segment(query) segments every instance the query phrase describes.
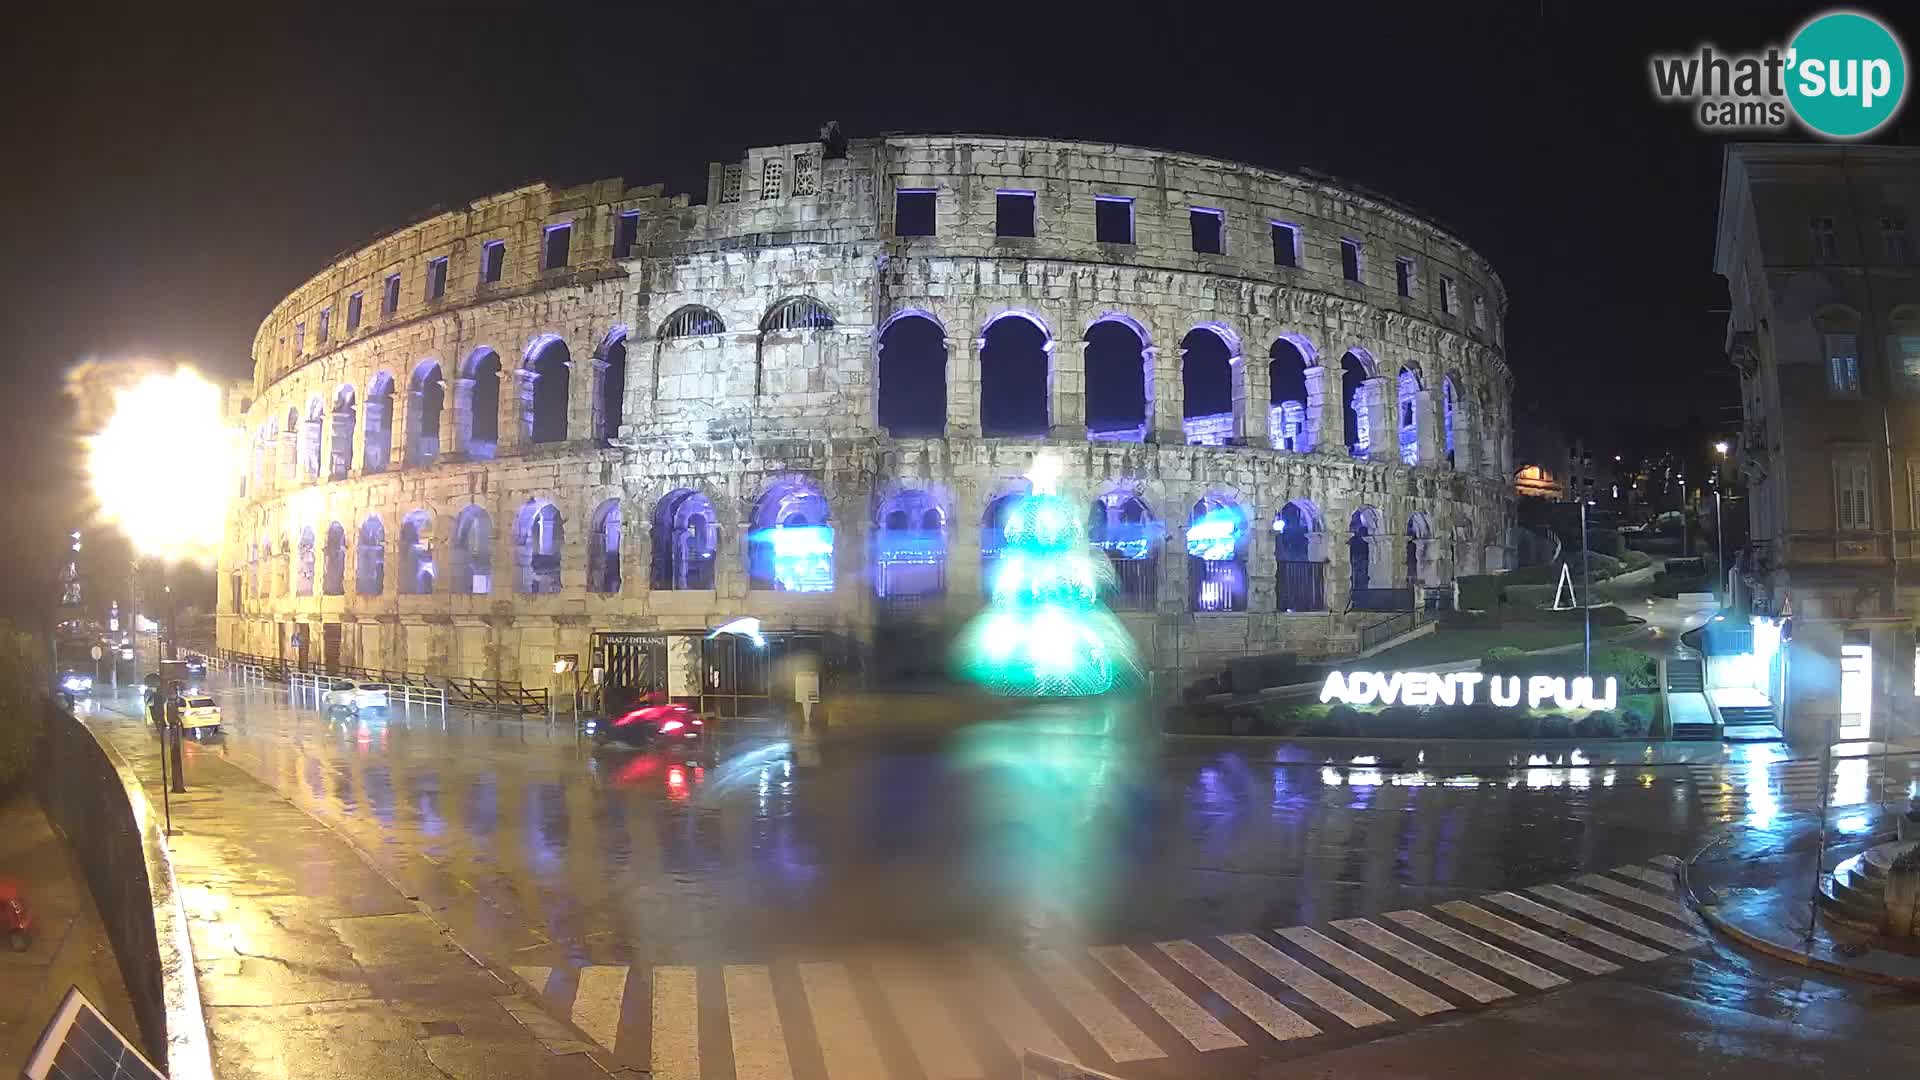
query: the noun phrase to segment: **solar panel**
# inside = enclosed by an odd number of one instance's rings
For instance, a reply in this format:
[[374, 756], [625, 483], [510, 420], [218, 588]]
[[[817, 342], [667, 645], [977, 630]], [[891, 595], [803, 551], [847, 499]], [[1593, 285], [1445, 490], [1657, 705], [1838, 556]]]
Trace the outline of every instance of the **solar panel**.
[[42, 1033], [20, 1075], [25, 1080], [165, 1080], [162, 1074], [89, 1002], [77, 987], [70, 987], [56, 1013]]

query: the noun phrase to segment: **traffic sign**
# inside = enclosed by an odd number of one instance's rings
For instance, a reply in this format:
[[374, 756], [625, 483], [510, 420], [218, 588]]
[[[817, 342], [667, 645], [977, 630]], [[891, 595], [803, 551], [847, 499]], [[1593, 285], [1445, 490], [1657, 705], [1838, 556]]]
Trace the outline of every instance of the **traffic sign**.
[[97, 662], [103, 659], [104, 655], [104, 651], [101, 646], [96, 644], [91, 649], [91, 658]]

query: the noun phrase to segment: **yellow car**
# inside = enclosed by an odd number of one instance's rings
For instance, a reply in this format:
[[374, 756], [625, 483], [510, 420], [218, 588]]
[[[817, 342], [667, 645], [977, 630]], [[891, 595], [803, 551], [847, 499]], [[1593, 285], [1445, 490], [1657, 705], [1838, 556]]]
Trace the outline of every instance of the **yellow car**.
[[183, 699], [179, 712], [182, 727], [185, 732], [197, 736], [219, 731], [221, 723], [221, 712], [215, 700], [209, 696], [190, 696]]

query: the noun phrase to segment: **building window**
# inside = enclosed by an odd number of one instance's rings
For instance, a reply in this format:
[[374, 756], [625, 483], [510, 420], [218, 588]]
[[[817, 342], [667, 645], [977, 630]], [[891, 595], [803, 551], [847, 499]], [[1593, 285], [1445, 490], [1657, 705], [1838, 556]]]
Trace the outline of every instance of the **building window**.
[[761, 195], [762, 200], [772, 200], [781, 198], [784, 178], [784, 162], [777, 159], [765, 159], [762, 166]]
[[1395, 259], [1396, 289], [1398, 295], [1405, 298], [1411, 298], [1414, 278], [1414, 262], [1411, 258], [1399, 257]]
[[316, 344], [323, 345], [327, 343], [330, 337], [331, 307], [321, 309], [317, 317], [316, 336]]
[[1361, 242], [1351, 238], [1343, 238], [1340, 243], [1343, 276], [1347, 281], [1361, 282], [1362, 264]]
[[1030, 238], [1035, 236], [1035, 193], [1031, 191], [998, 191], [996, 195], [996, 237], [1023, 237]]
[[504, 266], [505, 242], [500, 240], [486, 242], [482, 247], [480, 283], [484, 285], [497, 283], [501, 280]]
[[1905, 334], [1894, 336], [1891, 340], [1896, 353], [1899, 377], [1905, 392], [1911, 396], [1920, 396], [1920, 336]]
[[428, 301], [440, 300], [445, 294], [449, 259], [445, 256], [428, 261], [425, 297]]
[[349, 335], [358, 330], [361, 322], [364, 293], [356, 292], [350, 295], [347, 305], [345, 330]]
[[723, 168], [719, 201], [723, 204], [738, 203], [741, 198], [743, 169], [740, 165], [730, 165]]
[[1113, 196], [1095, 196], [1095, 211], [1096, 241], [1105, 243], [1134, 244], [1133, 198]]
[[1190, 227], [1193, 252], [1218, 255], [1223, 253], [1224, 225], [1223, 214], [1220, 210], [1193, 208], [1190, 212]]
[[1440, 304], [1442, 312], [1446, 314], [1454, 314], [1457, 307], [1456, 287], [1452, 278], [1443, 275], [1440, 279]]
[[630, 257], [637, 243], [639, 211], [627, 211], [619, 214], [616, 220], [616, 226], [613, 257], [617, 259], [624, 259]]
[[1886, 260], [1895, 263], [1906, 263], [1911, 259], [1905, 219], [1894, 214], [1880, 217], [1880, 225], [1883, 237]]
[[306, 327], [304, 322], [296, 323], [294, 332], [293, 349], [296, 355], [304, 355]]
[[1825, 216], [1812, 217], [1809, 222], [1811, 251], [1813, 261], [1830, 261], [1837, 258], [1837, 235], [1833, 218]]
[[936, 235], [936, 192], [925, 189], [898, 189], [896, 195], [894, 234], [903, 237]]
[[385, 278], [384, 286], [382, 316], [391, 316], [396, 313], [399, 305], [401, 284], [401, 276], [398, 272]]
[[792, 193], [796, 196], [810, 196], [818, 193], [818, 179], [817, 160], [812, 154], [799, 154], [793, 160], [794, 167]]
[[1836, 462], [1837, 522], [1840, 531], [1868, 531], [1873, 528], [1872, 513], [1872, 497], [1869, 464], [1863, 460], [1853, 459]]
[[1271, 226], [1274, 265], [1285, 267], [1296, 267], [1300, 265], [1300, 235], [1298, 227], [1292, 224], [1272, 221]]
[[1481, 330], [1485, 330], [1487, 325], [1485, 297], [1477, 296], [1473, 299], [1472, 316], [1474, 325]]
[[1859, 364], [1856, 335], [1848, 333], [1830, 333], [1822, 335], [1826, 355], [1830, 397], [1858, 397], [1860, 393]]
[[543, 270], [551, 270], [564, 268], [569, 264], [571, 237], [571, 223], [548, 225], [545, 230], [543, 249]]

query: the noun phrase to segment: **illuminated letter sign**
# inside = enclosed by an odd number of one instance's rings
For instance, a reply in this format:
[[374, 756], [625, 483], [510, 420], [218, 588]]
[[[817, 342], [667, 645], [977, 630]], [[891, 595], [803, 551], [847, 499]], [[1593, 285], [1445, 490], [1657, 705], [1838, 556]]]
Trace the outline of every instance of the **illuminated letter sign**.
[[1495, 707], [1508, 708], [1520, 706], [1536, 709], [1551, 705], [1559, 709], [1614, 710], [1617, 706], [1617, 680], [1613, 677], [1606, 677], [1598, 695], [1591, 677], [1564, 678], [1556, 676], [1487, 676], [1477, 672], [1334, 672], [1328, 674], [1320, 694], [1320, 702], [1361, 706], [1398, 704], [1419, 707], [1439, 705], [1475, 705], [1477, 692], [1484, 681], [1487, 700]]

